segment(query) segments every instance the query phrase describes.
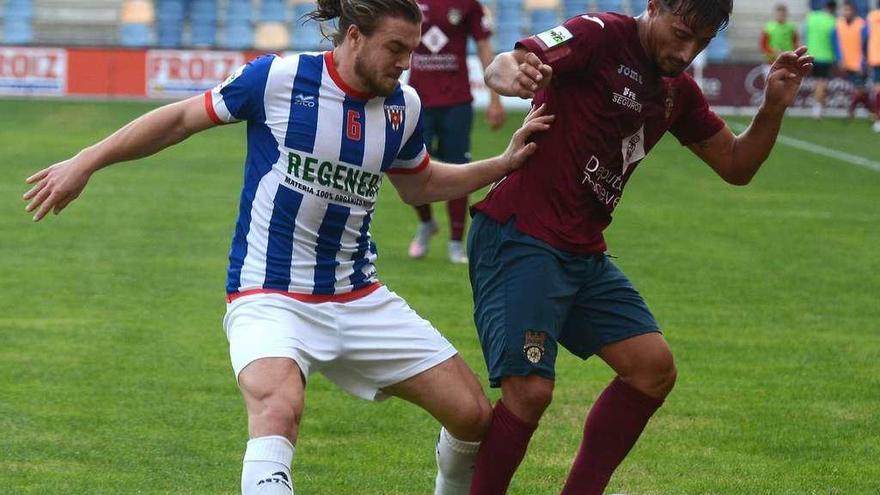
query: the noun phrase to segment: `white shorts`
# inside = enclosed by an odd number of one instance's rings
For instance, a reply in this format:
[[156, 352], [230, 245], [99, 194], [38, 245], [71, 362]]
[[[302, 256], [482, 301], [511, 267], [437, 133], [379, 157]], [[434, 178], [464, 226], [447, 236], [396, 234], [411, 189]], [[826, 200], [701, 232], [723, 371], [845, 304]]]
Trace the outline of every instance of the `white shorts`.
[[445, 361], [458, 352], [427, 320], [415, 313], [404, 300], [383, 286], [363, 297], [349, 302], [329, 302], [317, 303], [303, 302], [281, 294], [255, 294], [241, 297], [228, 304], [223, 323], [229, 343], [231, 360], [236, 379], [246, 366], [257, 359], [271, 357], [286, 357], [295, 361], [306, 378], [313, 372], [320, 372], [341, 388], [356, 396], [370, 400], [380, 400], [386, 398], [381, 389], [408, 379]]

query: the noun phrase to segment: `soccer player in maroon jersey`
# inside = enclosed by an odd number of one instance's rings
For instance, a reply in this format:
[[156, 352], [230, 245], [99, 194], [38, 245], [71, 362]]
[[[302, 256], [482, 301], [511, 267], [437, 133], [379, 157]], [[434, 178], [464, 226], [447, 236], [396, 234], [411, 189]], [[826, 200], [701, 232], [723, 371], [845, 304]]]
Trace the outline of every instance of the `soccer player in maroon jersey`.
[[484, 201], [476, 204], [468, 245], [476, 322], [492, 386], [502, 388], [490, 428], [480, 449], [470, 494], [495, 495], [504, 494], [545, 409], [552, 400], [558, 344], [583, 359], [596, 354], [618, 374], [595, 401], [587, 416], [582, 443], [561, 493], [566, 494], [600, 494], [674, 384], [677, 372], [669, 348], [644, 300], [626, 277], [605, 254], [604, 231], [633, 171], [667, 130], [730, 184], [745, 185], [754, 176], [774, 145], [785, 109], [792, 103], [803, 77], [813, 68], [805, 47], [778, 55], [769, 72], [764, 102], [746, 132], [735, 136], [711, 110], [693, 79], [682, 71], [728, 21], [733, 0], [649, 0], [646, 11], [636, 18], [612, 13], [578, 16], [553, 29], [520, 41], [513, 51], [498, 55], [485, 73], [488, 86], [501, 94], [531, 98], [557, 116], [554, 127], [535, 138], [539, 151], [520, 169], [497, 182]]
[[[423, 14], [422, 41], [413, 54], [409, 83], [419, 93], [423, 108], [423, 132], [430, 154], [448, 163], [466, 163], [470, 161], [470, 136], [473, 118], [472, 97], [466, 61], [466, 54], [468, 35], [475, 40], [479, 56], [484, 68], [492, 62], [494, 54], [490, 40], [491, 32], [481, 4], [476, 0], [420, 0], [419, 5]], [[466, 263], [467, 259], [462, 245], [468, 201], [467, 196], [447, 202], [450, 227], [450, 239], [448, 247], [448, 259], [454, 263]], [[421, 223], [409, 247], [409, 256], [416, 258], [422, 257], [427, 253], [430, 238], [439, 231], [429, 203], [415, 207]], [[491, 92], [486, 119], [493, 130], [503, 125], [505, 115], [498, 94]]]

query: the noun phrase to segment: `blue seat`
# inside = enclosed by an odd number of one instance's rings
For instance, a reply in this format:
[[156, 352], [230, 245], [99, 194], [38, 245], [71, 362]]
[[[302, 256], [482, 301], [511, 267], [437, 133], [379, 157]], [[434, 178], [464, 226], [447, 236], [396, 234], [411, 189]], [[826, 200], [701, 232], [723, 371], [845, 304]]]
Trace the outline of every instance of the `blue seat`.
[[291, 48], [295, 50], [306, 51], [312, 51], [321, 49], [322, 37], [319, 24], [316, 22], [308, 19], [307, 15], [314, 9], [314, 5], [310, 4], [294, 4], [293, 15], [291, 26]]
[[226, 4], [225, 15], [226, 22], [244, 21], [251, 22], [253, 19], [253, 9], [250, 0], [228, 0]]
[[120, 45], [128, 47], [145, 47], [151, 44], [152, 33], [150, 25], [144, 24], [121, 24], [119, 30], [119, 41]]
[[647, 6], [647, 0], [630, 0], [630, 9], [632, 14], [635, 15], [639, 14], [645, 11]]
[[32, 19], [34, 15], [34, 8], [32, 0], [7, 0], [3, 14], [3, 18]]
[[623, 0], [597, 0], [597, 7], [600, 12], [624, 12]]
[[210, 47], [216, 45], [216, 37], [218, 14], [217, 4], [216, 0], [193, 0], [190, 11], [190, 44], [197, 47]]
[[560, 24], [557, 11], [553, 9], [536, 9], [531, 11], [530, 28], [530, 33], [539, 33], [553, 28]]
[[259, 18], [261, 22], [286, 22], [287, 15], [287, 11], [284, 0], [262, 0], [260, 10], [260, 14]]
[[9, 44], [28, 44], [33, 42], [33, 28], [30, 18], [12, 18], [6, 17], [3, 23], [3, 42]]
[[726, 30], [721, 30], [710, 43], [707, 49], [706, 55], [709, 62], [724, 62], [729, 59], [731, 50]]
[[523, 32], [520, 23], [518, 22], [514, 24], [500, 24], [496, 26], [495, 38], [495, 50], [499, 52], [513, 50], [516, 42], [520, 40], [523, 36]]
[[227, 22], [224, 32], [222, 46], [226, 48], [237, 49], [245, 49], [253, 46], [253, 28], [249, 19], [245, 22], [239, 21], [233, 21], [231, 24]]
[[589, 0], [563, 0], [563, 9], [564, 15], [566, 19], [574, 17], [588, 12], [590, 8], [589, 4]]

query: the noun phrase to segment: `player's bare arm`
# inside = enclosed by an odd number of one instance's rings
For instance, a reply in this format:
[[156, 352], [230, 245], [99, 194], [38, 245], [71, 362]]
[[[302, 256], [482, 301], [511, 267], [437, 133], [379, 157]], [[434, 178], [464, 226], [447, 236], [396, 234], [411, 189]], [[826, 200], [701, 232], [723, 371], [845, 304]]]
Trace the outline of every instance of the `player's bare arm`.
[[[503, 126], [506, 119], [505, 112], [498, 93], [491, 91], [489, 93], [489, 103], [486, 109], [486, 116], [489, 126], [492, 130], [496, 130]], [[483, 38], [476, 42], [478, 56], [482, 64], [484, 71], [492, 64], [494, 54], [490, 38]]]
[[785, 52], [779, 55], [771, 68], [768, 76], [764, 102], [747, 129], [737, 137], [726, 127], [707, 140], [689, 146], [690, 150], [698, 156], [718, 173], [726, 182], [736, 185], [747, 185], [769, 155], [778, 135], [785, 110], [794, 100], [802, 80], [812, 69], [813, 59], [807, 52], [806, 47], [801, 47], [792, 52]]
[[547, 130], [554, 119], [554, 115], [545, 115], [546, 107], [542, 105], [529, 112], [520, 128], [513, 135], [505, 152], [499, 156], [470, 163], [466, 166], [445, 164], [434, 160], [420, 172], [412, 175], [400, 174], [392, 174], [388, 175], [403, 201], [409, 204], [416, 205], [458, 198], [477, 190], [504, 176], [523, 165], [529, 156], [535, 152], [537, 145], [533, 142], [528, 142], [528, 138], [534, 133]]
[[22, 198], [29, 203], [25, 210], [29, 212], [36, 210], [33, 219], [39, 222], [50, 210], [57, 214], [61, 211], [82, 192], [94, 172], [111, 164], [142, 158], [156, 153], [165, 148], [180, 142], [193, 134], [216, 125], [209, 117], [205, 109], [204, 97], [200, 95], [156, 109], [131, 122], [100, 142], [81, 151], [71, 158], [57, 163], [30, 176], [25, 182], [34, 185]]
[[549, 65], [542, 63], [538, 56], [521, 48], [512, 51], [499, 54], [486, 69], [484, 80], [488, 87], [501, 95], [508, 96], [516, 96], [526, 99], [533, 98], [538, 90], [545, 87], [550, 83], [552, 76], [552, 69]]

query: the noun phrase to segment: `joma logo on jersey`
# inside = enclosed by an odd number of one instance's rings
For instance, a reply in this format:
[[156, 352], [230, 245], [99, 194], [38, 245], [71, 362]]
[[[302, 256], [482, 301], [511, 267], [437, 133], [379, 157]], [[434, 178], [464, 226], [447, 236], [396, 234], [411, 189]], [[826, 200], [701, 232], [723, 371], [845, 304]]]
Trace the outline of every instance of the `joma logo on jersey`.
[[405, 111], [405, 107], [401, 105], [384, 105], [386, 116], [388, 122], [391, 126], [394, 131], [398, 131], [400, 127], [404, 120]]
[[297, 105], [306, 107], [311, 108], [315, 107], [316, 103], [315, 100], [315, 96], [311, 95], [307, 96], [302, 94], [296, 94], [294, 97], [294, 104]]
[[366, 199], [375, 199], [380, 185], [381, 175], [368, 172], [362, 169], [320, 160], [314, 157], [293, 152], [289, 152], [288, 157], [288, 164], [287, 173], [303, 181], [325, 187], [330, 187], [334, 189], [359, 196]]
[[623, 75], [640, 84], [643, 84], [643, 80], [641, 74], [633, 69], [626, 66], [622, 64], [620, 64], [617, 70], [617, 73]]

